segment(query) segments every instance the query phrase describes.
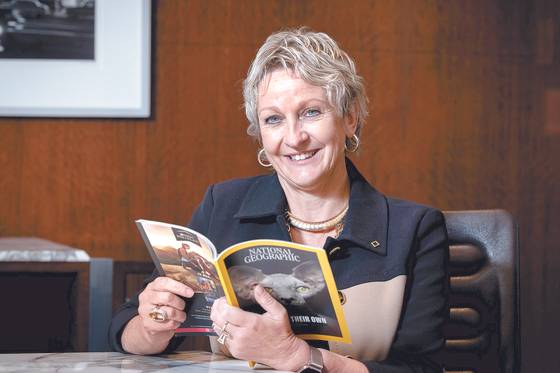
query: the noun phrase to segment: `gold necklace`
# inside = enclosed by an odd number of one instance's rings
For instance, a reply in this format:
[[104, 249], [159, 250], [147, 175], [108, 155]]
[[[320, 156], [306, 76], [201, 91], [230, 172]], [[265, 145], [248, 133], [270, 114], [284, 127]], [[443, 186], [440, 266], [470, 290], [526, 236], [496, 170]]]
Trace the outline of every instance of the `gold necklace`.
[[[336, 225], [334, 234], [331, 235], [332, 238], [337, 239], [341, 233], [344, 227], [344, 221], [341, 221]], [[291, 228], [291, 225], [288, 223], [286, 223], [287, 231], [289, 235], [291, 241], [295, 242], [294, 239]], [[302, 243], [299, 241], [298, 241], [298, 242]]]
[[336, 227], [337, 229], [337, 233], [340, 233], [342, 222], [349, 208], [348, 204], [342, 211], [335, 216], [329, 219], [323, 221], [317, 222], [310, 222], [300, 219], [296, 217], [287, 209], [286, 214], [287, 221], [290, 225], [300, 230], [310, 232], [320, 232], [329, 231]]

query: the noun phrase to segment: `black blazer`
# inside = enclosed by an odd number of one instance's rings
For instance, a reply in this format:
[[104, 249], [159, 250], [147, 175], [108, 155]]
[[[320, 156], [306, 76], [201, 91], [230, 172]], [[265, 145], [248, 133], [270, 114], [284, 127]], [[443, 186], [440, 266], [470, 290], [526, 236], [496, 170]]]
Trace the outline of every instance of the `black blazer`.
[[[325, 245], [338, 289], [343, 293], [345, 300], [343, 307], [352, 340], [352, 345], [329, 342], [311, 343], [360, 360], [373, 372], [441, 372], [442, 368], [429, 359], [429, 355], [440, 349], [444, 343], [442, 326], [447, 316], [447, 278], [448, 244], [443, 215], [437, 210], [409, 202], [386, 197], [371, 187], [348, 159], [347, 167], [350, 183], [350, 200], [343, 230], [337, 239], [328, 238]], [[287, 203], [276, 174], [232, 180], [209, 187], [201, 204], [194, 214], [189, 226], [207, 236], [220, 251], [237, 242], [260, 238], [290, 240], [285, 218]], [[120, 333], [128, 321], [137, 314], [138, 301], [136, 297], [120, 308], [114, 316], [110, 331], [111, 344], [115, 350], [123, 351], [120, 345]], [[170, 349], [179, 344], [180, 340], [170, 343]]]

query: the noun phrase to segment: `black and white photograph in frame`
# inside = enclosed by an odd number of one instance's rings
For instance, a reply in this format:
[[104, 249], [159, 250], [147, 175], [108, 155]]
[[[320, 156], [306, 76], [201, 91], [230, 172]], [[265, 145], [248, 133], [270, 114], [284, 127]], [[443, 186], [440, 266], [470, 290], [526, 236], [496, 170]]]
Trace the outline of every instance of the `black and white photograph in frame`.
[[0, 58], [35, 59], [70, 59], [93, 60], [95, 56], [94, 34], [95, 10], [95, 0], [0, 0]]
[[149, 118], [151, 113], [150, 98], [151, 12], [152, 0], [0, 0], [1, 46], [4, 57], [0, 57], [0, 117], [134, 118]]

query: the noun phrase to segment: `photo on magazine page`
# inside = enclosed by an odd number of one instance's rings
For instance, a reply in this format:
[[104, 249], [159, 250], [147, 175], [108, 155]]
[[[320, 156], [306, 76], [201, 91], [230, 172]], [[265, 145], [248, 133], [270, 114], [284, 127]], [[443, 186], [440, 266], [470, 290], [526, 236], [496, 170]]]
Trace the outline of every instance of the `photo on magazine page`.
[[213, 248], [204, 238], [193, 231], [169, 224], [138, 219], [137, 224], [157, 268], [166, 275], [191, 287], [195, 292], [204, 294], [208, 302], [212, 302], [216, 299], [224, 295], [216, 268], [212, 262], [214, 254]]
[[287, 242], [270, 240], [247, 241], [236, 246], [221, 259], [220, 266], [227, 268], [227, 278], [223, 279], [227, 289], [230, 302], [245, 310], [260, 313], [265, 312], [254, 299], [254, 288], [259, 283], [287, 309], [293, 331], [302, 338], [346, 341], [348, 333], [334, 281], [327, 258], [323, 250]]

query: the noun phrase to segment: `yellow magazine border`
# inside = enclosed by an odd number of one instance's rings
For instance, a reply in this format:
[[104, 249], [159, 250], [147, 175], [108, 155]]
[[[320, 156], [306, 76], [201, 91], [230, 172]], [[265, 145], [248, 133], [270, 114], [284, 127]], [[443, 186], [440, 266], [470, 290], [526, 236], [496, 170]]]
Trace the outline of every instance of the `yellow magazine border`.
[[333, 341], [345, 343], [351, 343], [350, 335], [338, 294], [335, 282], [326, 253], [323, 249], [286, 241], [265, 239], [259, 239], [257, 240], [245, 241], [231, 246], [219, 254], [215, 262], [216, 268], [226, 296], [228, 303], [234, 306], [239, 307], [224, 261], [228, 256], [234, 253], [245, 249], [249, 247], [270, 245], [268, 246], [274, 246], [287, 247], [295, 249], [314, 253], [317, 257], [325, 280], [329, 295], [341, 333], [341, 337], [333, 336], [322, 334], [298, 334], [298, 337], [311, 340], [320, 340]]

